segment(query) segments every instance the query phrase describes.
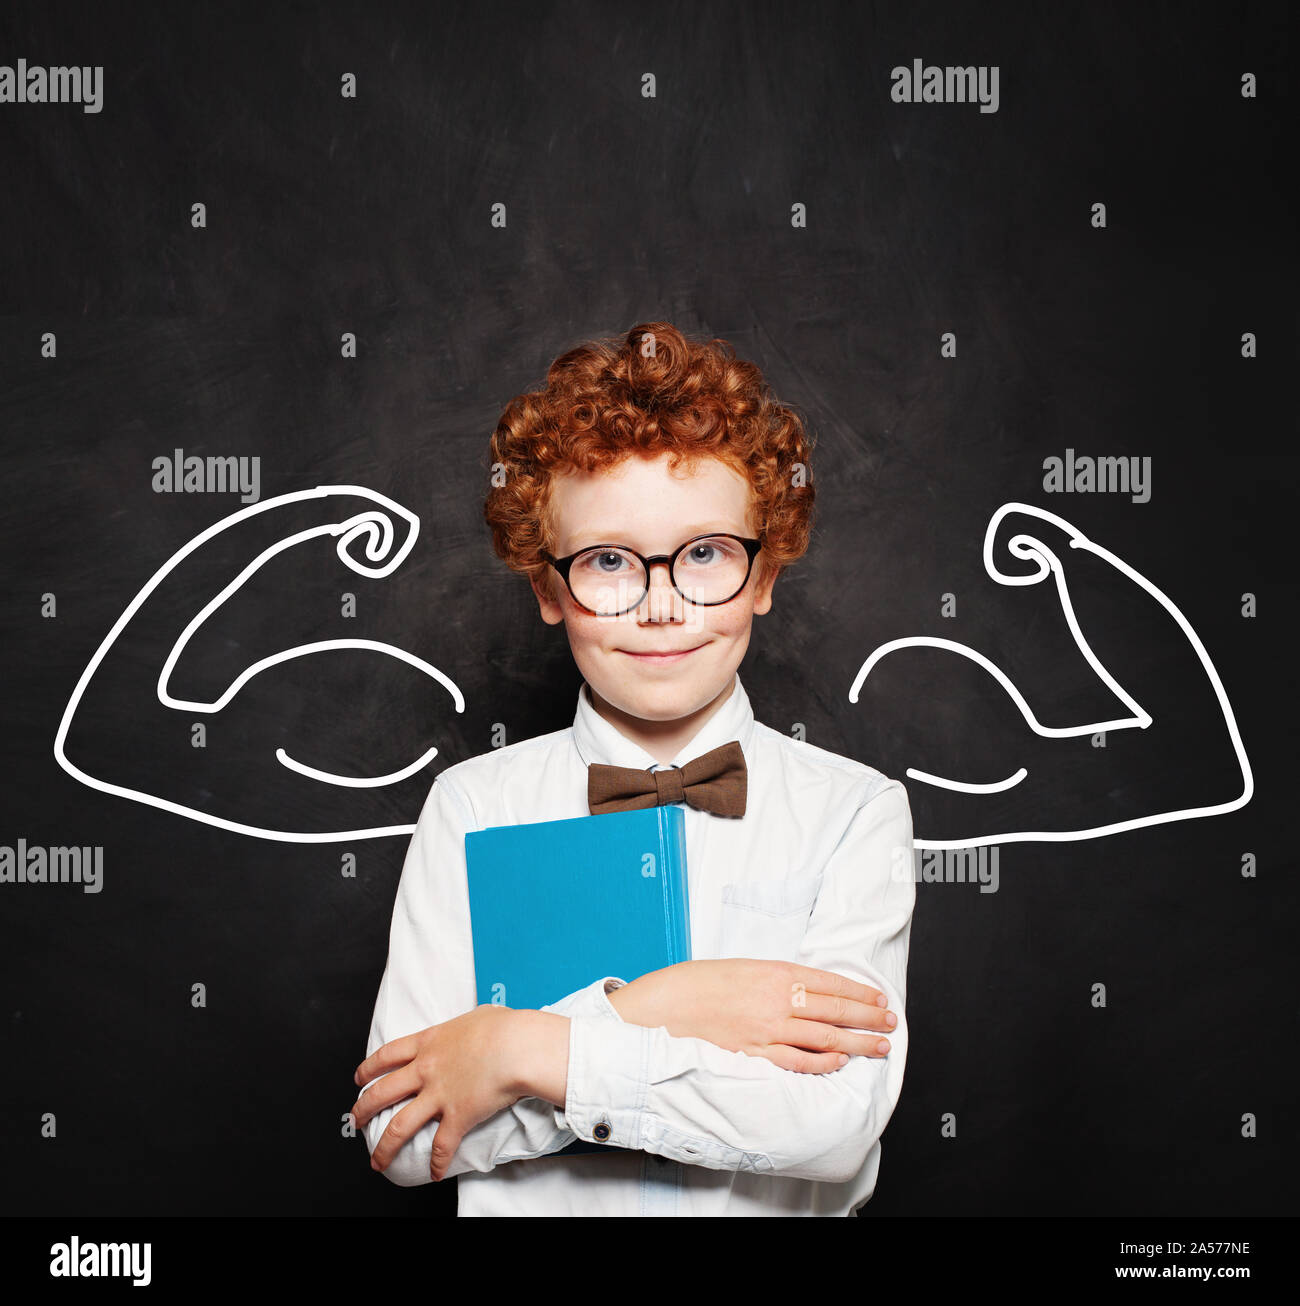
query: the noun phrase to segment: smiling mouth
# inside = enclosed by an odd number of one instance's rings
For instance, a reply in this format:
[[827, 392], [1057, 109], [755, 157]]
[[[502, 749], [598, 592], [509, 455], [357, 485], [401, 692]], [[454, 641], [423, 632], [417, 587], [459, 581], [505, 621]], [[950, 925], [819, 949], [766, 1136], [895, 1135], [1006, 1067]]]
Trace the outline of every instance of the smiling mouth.
[[688, 649], [664, 652], [648, 652], [642, 653], [629, 650], [618, 650], [628, 655], [648, 663], [664, 663], [676, 661], [703, 647], [701, 645]]

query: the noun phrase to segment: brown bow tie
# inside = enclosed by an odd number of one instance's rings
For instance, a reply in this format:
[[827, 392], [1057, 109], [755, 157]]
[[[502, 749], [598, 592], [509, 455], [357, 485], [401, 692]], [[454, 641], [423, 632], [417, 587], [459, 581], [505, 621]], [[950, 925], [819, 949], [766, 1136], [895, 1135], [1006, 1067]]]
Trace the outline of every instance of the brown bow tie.
[[630, 768], [594, 763], [589, 765], [588, 778], [589, 807], [593, 815], [684, 802], [694, 808], [729, 817], [743, 817], [746, 809], [747, 769], [742, 748], [738, 741], [731, 741], [707, 752], [681, 766], [656, 770]]

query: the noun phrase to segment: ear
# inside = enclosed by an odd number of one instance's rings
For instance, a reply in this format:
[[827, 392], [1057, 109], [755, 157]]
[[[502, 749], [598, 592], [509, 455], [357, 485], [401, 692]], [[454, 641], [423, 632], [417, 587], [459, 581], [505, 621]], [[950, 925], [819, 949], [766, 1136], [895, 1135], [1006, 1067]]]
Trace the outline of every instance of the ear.
[[764, 557], [760, 554], [760, 573], [756, 580], [754, 606], [753, 610], [756, 615], [766, 614], [771, 609], [773, 590], [776, 580], [782, 569], [778, 567], [774, 568], [770, 567]]
[[530, 584], [538, 601], [541, 615], [546, 624], [555, 625], [562, 623], [564, 618], [563, 610], [560, 604], [548, 594], [538, 578], [530, 577]]

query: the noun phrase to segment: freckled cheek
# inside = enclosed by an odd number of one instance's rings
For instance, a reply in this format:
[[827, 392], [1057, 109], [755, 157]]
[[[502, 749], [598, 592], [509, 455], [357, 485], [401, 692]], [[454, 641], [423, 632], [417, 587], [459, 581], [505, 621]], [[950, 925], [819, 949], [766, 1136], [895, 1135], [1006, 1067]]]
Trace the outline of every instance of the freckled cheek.
[[637, 642], [636, 623], [623, 618], [597, 618], [578, 612], [573, 612], [568, 615], [567, 625], [571, 643], [594, 652], [614, 650]]
[[731, 602], [720, 606], [714, 610], [715, 615], [713, 620], [718, 630], [730, 636], [741, 635], [750, 628], [754, 616], [752, 600], [748, 594], [744, 594]]

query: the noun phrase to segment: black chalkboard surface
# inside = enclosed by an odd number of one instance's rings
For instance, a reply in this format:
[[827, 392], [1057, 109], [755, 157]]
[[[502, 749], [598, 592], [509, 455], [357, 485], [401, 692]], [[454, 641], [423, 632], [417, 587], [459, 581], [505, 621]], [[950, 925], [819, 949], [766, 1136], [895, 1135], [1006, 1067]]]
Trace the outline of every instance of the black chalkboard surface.
[[[782, 576], [740, 671], [759, 720], [905, 781], [917, 835], [906, 1082], [867, 1215], [1292, 1215], [1296, 854], [1286, 820], [1296, 741], [1288, 672], [1295, 620], [1294, 211], [1285, 200], [1291, 65], [1285, 6], [955, 6], [451, 7], [103, 9], [14, 3], [0, 21], [0, 354], [6, 584], [2, 933], [6, 1214], [455, 1214], [454, 1184], [402, 1190], [369, 1171], [363, 1143], [345, 1135], [409, 831], [442, 767], [571, 724], [579, 677], [563, 637], [494, 554], [481, 515], [496, 417], [564, 349], [653, 320], [733, 344], [816, 434], [817, 521], [809, 554]], [[16, 96], [22, 68], [99, 67], [99, 101]], [[82, 879], [19, 882], [43, 857]]]

